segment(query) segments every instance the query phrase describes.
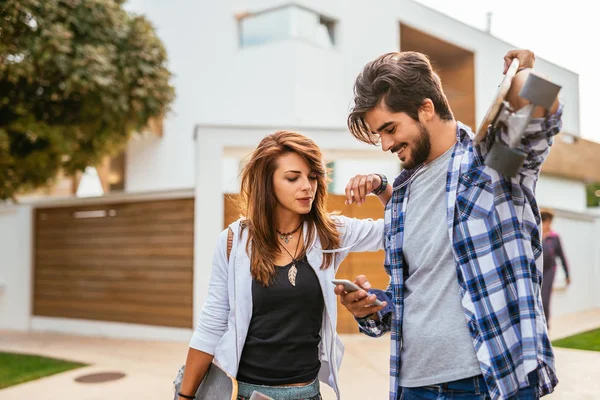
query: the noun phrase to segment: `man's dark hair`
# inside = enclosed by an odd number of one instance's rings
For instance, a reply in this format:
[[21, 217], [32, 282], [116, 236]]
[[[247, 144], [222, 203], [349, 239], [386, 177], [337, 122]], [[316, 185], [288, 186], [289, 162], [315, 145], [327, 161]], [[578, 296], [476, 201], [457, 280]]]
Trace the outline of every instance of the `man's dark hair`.
[[366, 113], [376, 107], [382, 99], [386, 107], [392, 112], [404, 112], [418, 122], [418, 111], [425, 99], [429, 98], [433, 103], [436, 112], [442, 120], [453, 120], [453, 115], [446, 97], [442, 89], [440, 77], [433, 71], [429, 58], [424, 53], [412, 52], [397, 52], [385, 54], [367, 64], [357, 78], [354, 87], [354, 104], [347, 121], [350, 132], [358, 139], [366, 143], [377, 144], [379, 136], [371, 132], [364, 118]]
[[542, 211], [541, 212], [541, 218], [543, 222], [547, 221], [552, 222], [553, 218], [554, 218], [554, 214], [552, 211], [548, 210], [544, 210]]

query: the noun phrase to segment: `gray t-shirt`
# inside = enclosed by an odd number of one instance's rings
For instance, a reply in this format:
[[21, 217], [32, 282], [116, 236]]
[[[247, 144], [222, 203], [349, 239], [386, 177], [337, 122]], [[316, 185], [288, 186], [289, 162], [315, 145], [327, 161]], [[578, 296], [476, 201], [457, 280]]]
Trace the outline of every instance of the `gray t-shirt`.
[[409, 276], [405, 283], [401, 358], [400, 385], [404, 387], [417, 387], [449, 382], [481, 374], [472, 339], [468, 330], [466, 318], [462, 307], [456, 268], [447, 227], [446, 176], [453, 148], [445, 153], [418, 171], [412, 179], [405, 218], [405, 232], [403, 246], [404, 257], [409, 268]]

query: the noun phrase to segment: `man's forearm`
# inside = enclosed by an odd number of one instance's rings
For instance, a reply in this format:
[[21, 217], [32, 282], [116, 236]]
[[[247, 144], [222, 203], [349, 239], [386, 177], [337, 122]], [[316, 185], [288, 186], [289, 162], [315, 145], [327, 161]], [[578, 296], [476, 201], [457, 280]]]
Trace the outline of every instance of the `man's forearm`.
[[390, 199], [391, 199], [393, 191], [392, 184], [388, 184], [385, 190], [377, 196], [381, 203], [382, 203], [385, 207]]

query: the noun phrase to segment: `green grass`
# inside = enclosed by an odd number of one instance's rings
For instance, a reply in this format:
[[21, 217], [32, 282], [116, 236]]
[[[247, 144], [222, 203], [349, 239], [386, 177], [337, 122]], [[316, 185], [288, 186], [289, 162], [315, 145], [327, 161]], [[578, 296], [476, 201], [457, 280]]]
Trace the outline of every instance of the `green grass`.
[[8, 353], [0, 352], [0, 389], [14, 385], [52, 375], [84, 366], [84, 364], [49, 358], [39, 356]]
[[554, 341], [553, 346], [560, 347], [592, 351], [596, 351], [600, 352], [600, 329], [596, 329], [590, 331]]

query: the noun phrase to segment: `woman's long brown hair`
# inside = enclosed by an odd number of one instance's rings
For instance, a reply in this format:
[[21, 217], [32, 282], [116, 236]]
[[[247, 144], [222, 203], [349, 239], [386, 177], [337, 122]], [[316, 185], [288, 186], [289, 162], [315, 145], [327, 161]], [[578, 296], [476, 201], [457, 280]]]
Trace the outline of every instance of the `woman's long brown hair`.
[[[320, 240], [322, 249], [334, 249], [340, 246], [340, 236], [335, 223], [326, 209], [327, 195], [326, 171], [322, 154], [315, 142], [304, 135], [287, 131], [279, 131], [264, 138], [252, 154], [251, 158], [242, 171], [241, 188], [239, 207], [246, 219], [244, 223], [249, 231], [249, 238], [245, 250], [250, 253], [252, 277], [267, 287], [275, 274], [275, 256], [280, 252], [275, 225], [275, 212], [277, 201], [274, 193], [273, 178], [279, 157], [290, 152], [296, 153], [304, 159], [311, 171], [317, 174], [317, 187], [311, 211], [302, 217], [308, 222], [308, 230], [304, 249], [313, 242], [316, 233]], [[328, 268], [334, 255], [326, 252], [323, 256], [322, 268]]]

